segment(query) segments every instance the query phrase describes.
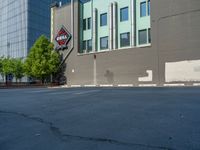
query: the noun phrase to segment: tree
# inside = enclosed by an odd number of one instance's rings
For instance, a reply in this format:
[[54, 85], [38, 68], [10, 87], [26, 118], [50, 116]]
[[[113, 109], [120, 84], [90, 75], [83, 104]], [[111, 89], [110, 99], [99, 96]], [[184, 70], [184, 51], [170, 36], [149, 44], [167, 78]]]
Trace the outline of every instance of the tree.
[[3, 66], [3, 59], [5, 58], [1, 57], [0, 58], [0, 74], [4, 81], [4, 79]]
[[2, 72], [4, 77], [6, 77], [6, 83], [7, 81], [8, 74], [9, 75], [13, 73], [14, 63], [13, 64], [12, 59], [8, 58], [3, 58], [2, 61]]
[[54, 50], [54, 45], [43, 35], [37, 39], [35, 43], [31, 49], [27, 58], [24, 65], [25, 72], [28, 76], [37, 78], [43, 81], [52, 74], [57, 72], [60, 61], [60, 59], [59, 54], [55, 51]]
[[16, 59], [12, 59], [13, 66], [12, 64], [13, 67], [12, 72], [12, 73], [14, 76], [16, 80], [16, 83], [19, 78], [19, 80], [24, 76], [24, 72], [23, 63], [22, 59], [18, 59], [20, 58]]

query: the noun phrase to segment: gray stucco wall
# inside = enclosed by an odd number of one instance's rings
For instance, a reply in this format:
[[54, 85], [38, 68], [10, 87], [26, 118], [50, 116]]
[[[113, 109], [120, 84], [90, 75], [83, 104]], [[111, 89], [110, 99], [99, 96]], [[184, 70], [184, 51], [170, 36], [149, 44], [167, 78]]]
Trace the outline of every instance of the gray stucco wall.
[[[78, 2], [74, 2], [74, 33], [73, 37], [74, 43], [74, 49], [65, 62], [67, 67], [66, 69], [67, 83], [69, 85], [76, 85], [111, 84], [115, 85], [122, 84], [133, 84], [137, 86], [141, 84], [155, 84], [159, 86], [162, 86], [167, 83], [185, 83], [189, 85], [193, 83], [200, 83], [200, 4], [200, 0], [151, 0], [151, 16], [152, 44], [148, 47], [128, 49], [110, 51], [91, 54], [78, 55], [79, 31], [79, 12], [78, 14], [79, 7]], [[55, 8], [54, 20], [55, 18], [54, 27], [54, 37], [63, 24], [72, 34], [71, 27], [71, 5], [66, 5], [61, 8]], [[63, 55], [66, 55], [70, 50], [65, 50]], [[69, 49], [73, 46], [70, 44]], [[96, 60], [94, 57], [96, 54]], [[152, 74], [152, 80], [151, 77], [151, 72]]]

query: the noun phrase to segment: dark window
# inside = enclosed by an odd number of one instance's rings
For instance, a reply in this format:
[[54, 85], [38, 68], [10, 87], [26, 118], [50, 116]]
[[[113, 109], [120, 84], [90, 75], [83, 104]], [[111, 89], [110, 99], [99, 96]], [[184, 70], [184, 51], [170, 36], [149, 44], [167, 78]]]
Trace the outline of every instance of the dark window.
[[88, 29], [91, 29], [91, 18], [88, 18]]
[[92, 51], [92, 40], [88, 40], [87, 43], [87, 51], [90, 52]]
[[100, 17], [100, 26], [106, 26], [107, 24], [107, 13], [103, 13], [105, 14], [101, 14]]
[[130, 33], [128, 32], [129, 33], [124, 33], [120, 34], [120, 45], [121, 47], [125, 47], [130, 46]]
[[150, 0], [148, 0], [148, 15], [150, 15], [150, 9], [151, 11], [150, 4]]
[[146, 16], [146, 2], [142, 2], [141, 4], [140, 2], [140, 17], [142, 17]]
[[139, 33], [139, 42], [140, 46], [142, 44], [147, 44], [147, 30], [146, 29], [144, 30], [140, 30]]
[[82, 50], [83, 52], [86, 51], [86, 41], [83, 41], [82, 44]]
[[122, 22], [123, 21], [127, 21], [129, 18], [128, 7], [127, 7], [120, 9], [120, 21]]
[[151, 28], [149, 28], [148, 31], [148, 42], [151, 43]]
[[83, 30], [86, 30], [87, 24], [86, 26], [87, 22], [86, 24], [86, 19], [83, 19]]
[[100, 48], [101, 50], [108, 49], [108, 37], [104, 37], [100, 38]]

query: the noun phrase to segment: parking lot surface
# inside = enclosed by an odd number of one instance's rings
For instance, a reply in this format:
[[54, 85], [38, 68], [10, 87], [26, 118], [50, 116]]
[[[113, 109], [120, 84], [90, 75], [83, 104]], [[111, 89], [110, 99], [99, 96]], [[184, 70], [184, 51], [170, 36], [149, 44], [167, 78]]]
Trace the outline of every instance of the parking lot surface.
[[0, 150], [200, 150], [200, 88], [195, 88], [83, 88], [49, 89], [45, 88], [25, 89], [0, 89]]

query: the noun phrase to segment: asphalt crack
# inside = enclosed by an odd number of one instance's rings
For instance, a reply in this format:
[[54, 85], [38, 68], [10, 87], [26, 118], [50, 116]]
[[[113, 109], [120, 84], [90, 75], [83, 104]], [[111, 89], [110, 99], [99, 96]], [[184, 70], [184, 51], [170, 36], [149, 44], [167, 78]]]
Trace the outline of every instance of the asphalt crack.
[[68, 142], [70, 140], [88, 141], [93, 142], [99, 142], [112, 144], [119, 145], [134, 147], [136, 146], [146, 148], [156, 149], [161, 150], [175, 150], [175, 149], [167, 147], [161, 146], [157, 146], [141, 144], [125, 142], [112, 139], [104, 138], [89, 137], [79, 136], [67, 134], [62, 133], [60, 129], [57, 127], [51, 122], [46, 121], [43, 119], [38, 117], [34, 117], [23, 113], [17, 112], [5, 111], [1, 111], [0, 109], [0, 114], [10, 114], [20, 116], [27, 119], [31, 120], [47, 125], [52, 133], [56, 137], [60, 140], [64, 142]]

